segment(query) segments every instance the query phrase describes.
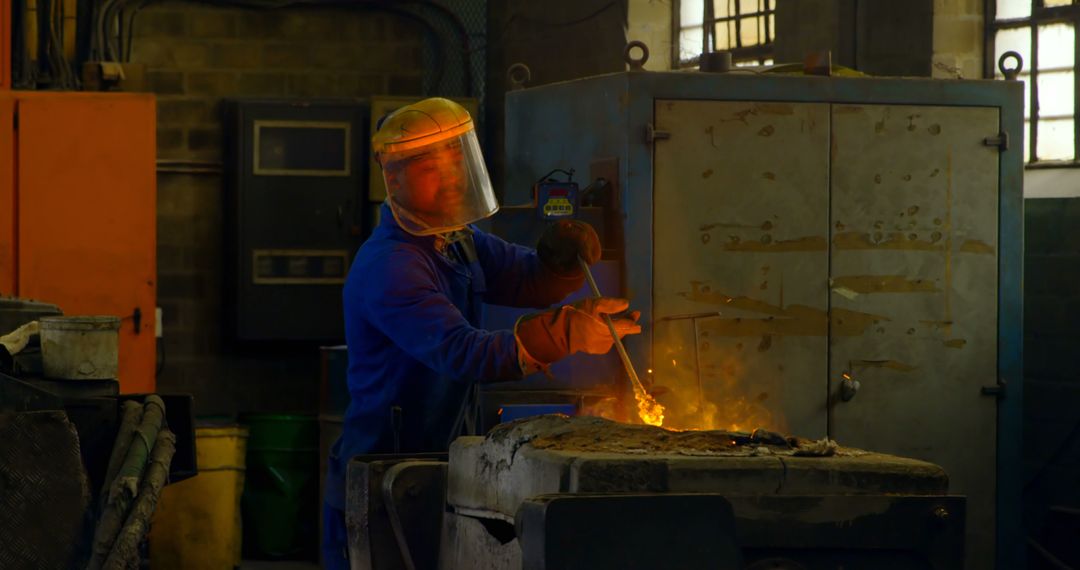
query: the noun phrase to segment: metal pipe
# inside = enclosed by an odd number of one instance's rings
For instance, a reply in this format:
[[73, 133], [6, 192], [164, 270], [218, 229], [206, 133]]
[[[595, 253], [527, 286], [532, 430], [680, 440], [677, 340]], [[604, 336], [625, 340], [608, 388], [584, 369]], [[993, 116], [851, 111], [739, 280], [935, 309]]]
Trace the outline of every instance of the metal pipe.
[[[617, 333], [610, 315], [604, 313], [604, 319], [608, 327], [614, 341], [615, 346], [626, 371], [630, 379], [635, 392], [646, 393], [622, 342]], [[578, 261], [589, 284], [591, 290], [595, 298], [601, 298], [602, 296], [589, 267], [587, 263], [579, 256]]]

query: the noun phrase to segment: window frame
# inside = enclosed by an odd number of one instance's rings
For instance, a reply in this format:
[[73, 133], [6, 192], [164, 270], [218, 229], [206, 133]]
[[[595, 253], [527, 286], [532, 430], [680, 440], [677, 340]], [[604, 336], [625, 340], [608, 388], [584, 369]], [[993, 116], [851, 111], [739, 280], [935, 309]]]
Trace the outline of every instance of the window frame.
[[[1072, 5], [1045, 7], [1043, 0], [1031, 0], [1031, 13], [1029, 17], [998, 20], [996, 16], [996, 0], [984, 0], [985, 43], [984, 48], [984, 77], [993, 78], [997, 73], [996, 34], [1002, 30], [1029, 28], [1031, 36], [1030, 61], [1025, 61], [1024, 66], [1030, 74], [1028, 88], [1031, 108], [1027, 127], [1029, 158], [1024, 167], [1033, 168], [1080, 167], [1080, 72], [1080, 5], [1074, 0]], [[1072, 24], [1074, 30], [1073, 73], [1074, 77], [1073, 118], [1073, 159], [1039, 160], [1037, 151], [1038, 135], [1038, 124], [1040, 119], [1065, 118], [1061, 116], [1043, 117], [1039, 114], [1038, 87], [1039, 68], [1038, 63], [1038, 27], [1056, 23]]]
[[[681, 15], [682, 0], [672, 0], [672, 40], [671, 65], [673, 70], [689, 69], [699, 67], [701, 54], [719, 51], [731, 52], [733, 64], [751, 61], [761, 62], [774, 58], [775, 26], [771, 26], [769, 16], [776, 16], [775, 0], [757, 0], [765, 5], [763, 9], [745, 15], [741, 14], [741, 0], [734, 0], [734, 15], [718, 18], [713, 15], [714, 0], [703, 0], [702, 31], [702, 47], [697, 56], [684, 60], [680, 59], [682, 26]], [[761, 16], [764, 22], [765, 42], [754, 46], [742, 47], [742, 35], [738, 24], [739, 20]], [[715, 50], [715, 25], [719, 23], [736, 21], [736, 38], [737, 47], [724, 50]]]

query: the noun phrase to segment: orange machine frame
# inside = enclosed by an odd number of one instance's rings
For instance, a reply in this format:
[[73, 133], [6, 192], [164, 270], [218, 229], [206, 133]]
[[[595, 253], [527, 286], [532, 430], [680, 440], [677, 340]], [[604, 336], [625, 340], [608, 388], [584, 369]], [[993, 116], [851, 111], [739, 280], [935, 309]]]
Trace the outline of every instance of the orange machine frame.
[[0, 91], [0, 292], [57, 304], [68, 315], [112, 315], [121, 317], [119, 378], [122, 392], [151, 392], [155, 390], [156, 220], [156, 171], [155, 99], [150, 94]]

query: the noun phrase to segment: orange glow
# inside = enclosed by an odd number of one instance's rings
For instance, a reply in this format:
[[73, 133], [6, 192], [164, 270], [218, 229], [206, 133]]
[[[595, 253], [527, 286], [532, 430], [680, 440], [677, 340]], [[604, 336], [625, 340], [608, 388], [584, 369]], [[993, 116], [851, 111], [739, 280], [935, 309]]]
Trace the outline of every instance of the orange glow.
[[650, 395], [643, 390], [635, 390], [635, 398], [637, 402], [639, 416], [644, 423], [654, 426], [662, 426], [664, 419], [664, 412], [665, 408], [660, 404]]
[[503, 413], [503, 408], [499, 408], [498, 410], [498, 414], [500, 417]]

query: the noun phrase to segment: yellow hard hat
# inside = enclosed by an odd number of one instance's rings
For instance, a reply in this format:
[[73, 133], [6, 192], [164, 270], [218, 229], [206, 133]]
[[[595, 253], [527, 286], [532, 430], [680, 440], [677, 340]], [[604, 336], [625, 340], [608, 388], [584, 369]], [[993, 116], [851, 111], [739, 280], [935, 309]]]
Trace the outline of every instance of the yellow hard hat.
[[426, 99], [399, 109], [385, 119], [372, 139], [372, 150], [378, 154], [398, 152], [417, 148], [460, 135], [474, 128], [472, 119], [465, 108], [451, 100], [437, 97]]
[[498, 206], [477, 138], [472, 119], [462, 106], [445, 98], [429, 98], [397, 110], [383, 121], [372, 139], [372, 147], [382, 169], [388, 193], [387, 199], [395, 219], [404, 230], [415, 235], [429, 235], [456, 230], [496, 213]]

